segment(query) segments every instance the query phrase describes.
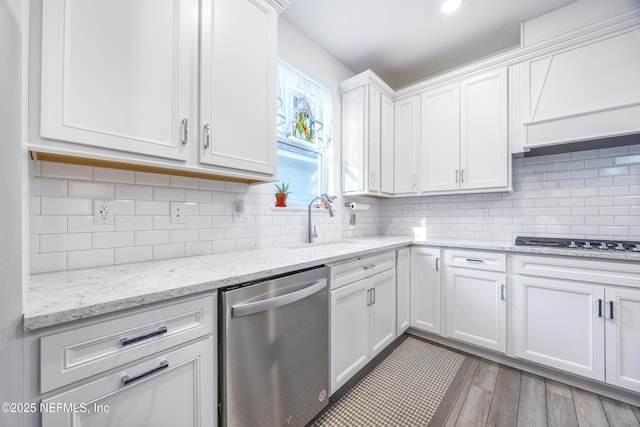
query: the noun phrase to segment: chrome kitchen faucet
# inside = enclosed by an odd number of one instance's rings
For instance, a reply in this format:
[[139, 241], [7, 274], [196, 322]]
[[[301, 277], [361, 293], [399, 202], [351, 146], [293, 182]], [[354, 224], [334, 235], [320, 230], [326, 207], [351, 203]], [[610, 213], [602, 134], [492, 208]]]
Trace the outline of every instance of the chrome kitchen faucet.
[[314, 225], [312, 229], [311, 214], [311, 207], [313, 203], [317, 200], [321, 200], [327, 205], [329, 212], [329, 216], [333, 218], [334, 214], [330, 201], [326, 198], [322, 196], [317, 196], [311, 200], [308, 206], [308, 228], [307, 243], [313, 243], [313, 239], [319, 237]]

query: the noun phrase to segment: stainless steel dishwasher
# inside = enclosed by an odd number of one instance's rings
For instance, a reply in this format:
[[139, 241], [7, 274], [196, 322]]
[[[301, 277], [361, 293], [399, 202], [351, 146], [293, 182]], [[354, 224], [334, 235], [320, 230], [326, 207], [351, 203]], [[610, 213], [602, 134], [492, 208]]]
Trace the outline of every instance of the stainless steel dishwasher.
[[328, 345], [328, 268], [321, 267], [263, 281], [225, 289], [220, 291], [220, 386], [221, 426], [235, 427], [304, 426], [328, 403], [329, 358]]

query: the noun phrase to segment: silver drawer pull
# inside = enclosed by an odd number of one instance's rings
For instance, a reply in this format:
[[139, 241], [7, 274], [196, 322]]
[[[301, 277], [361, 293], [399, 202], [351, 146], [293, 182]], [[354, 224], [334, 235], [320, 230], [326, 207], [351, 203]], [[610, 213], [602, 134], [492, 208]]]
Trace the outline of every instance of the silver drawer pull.
[[123, 386], [127, 386], [127, 385], [144, 378], [154, 374], [165, 369], [169, 367], [168, 361], [164, 360], [160, 362], [160, 366], [152, 369], [139, 375], [130, 378], [128, 375], [123, 376], [122, 379]]
[[210, 126], [209, 124], [205, 124], [203, 129], [204, 135], [204, 148], [207, 149], [210, 147], [211, 143], [211, 131]]
[[164, 334], [168, 332], [167, 327], [163, 326], [158, 329], [158, 330], [145, 335], [140, 336], [129, 339], [130, 338], [125, 337], [121, 339], [122, 345], [123, 347], [134, 343], [155, 337]]
[[368, 270], [376, 267], [376, 265], [375, 264], [371, 264], [367, 266], [364, 266], [364, 270]]
[[485, 261], [481, 259], [466, 258], [467, 263], [468, 262], [475, 263], [484, 263]]
[[183, 145], [187, 145], [188, 143], [188, 120], [187, 118], [183, 118], [181, 123], [182, 125], [182, 136], [181, 141]]

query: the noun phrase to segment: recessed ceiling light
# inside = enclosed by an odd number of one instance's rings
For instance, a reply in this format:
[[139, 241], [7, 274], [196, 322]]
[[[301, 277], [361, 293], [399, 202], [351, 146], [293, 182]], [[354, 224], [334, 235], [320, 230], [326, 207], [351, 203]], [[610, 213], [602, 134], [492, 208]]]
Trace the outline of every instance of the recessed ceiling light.
[[448, 14], [454, 12], [459, 8], [461, 4], [461, 0], [447, 0], [442, 3], [441, 9], [442, 13]]

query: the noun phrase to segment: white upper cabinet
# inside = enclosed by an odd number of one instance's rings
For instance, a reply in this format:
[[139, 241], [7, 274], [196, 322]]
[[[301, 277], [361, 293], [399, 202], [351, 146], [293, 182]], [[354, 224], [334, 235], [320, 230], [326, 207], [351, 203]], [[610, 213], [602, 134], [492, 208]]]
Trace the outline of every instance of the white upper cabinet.
[[459, 186], [459, 178], [460, 146], [459, 83], [423, 93], [420, 97], [421, 105], [421, 135], [420, 168], [421, 172], [420, 187], [420, 192], [435, 192], [457, 190]]
[[383, 196], [393, 194], [393, 143], [394, 121], [393, 101], [388, 93], [390, 89], [371, 71], [367, 71], [342, 83], [342, 152], [343, 194]]
[[594, 39], [558, 48], [520, 64], [521, 82], [522, 146], [526, 149], [640, 132], [640, 78], [640, 27], [631, 28]]
[[[250, 182], [272, 181], [276, 171], [276, 91], [277, 3], [266, 0], [140, 0], [133, 3], [122, 0], [48, 0], [42, 3], [42, 68], [31, 74], [37, 77], [41, 70], [40, 118], [31, 110], [31, 121], [40, 123], [40, 134], [32, 128], [29, 148], [39, 159], [64, 161], [76, 157], [89, 164], [99, 161], [103, 166], [139, 168], [149, 171]], [[33, 28], [32, 33], [38, 41], [38, 28]]]
[[416, 95], [395, 102], [395, 127], [394, 150], [394, 194], [399, 195], [408, 195], [417, 194], [418, 174], [418, 161], [419, 125], [419, 112], [420, 106], [419, 101], [419, 97]]
[[420, 192], [424, 194], [438, 194], [475, 191], [504, 191], [508, 189], [509, 181], [509, 159], [507, 113], [507, 69], [493, 71], [440, 88], [427, 91], [420, 95], [421, 106], [420, 111], [421, 122], [420, 153]]
[[200, 134], [201, 138], [201, 162], [213, 165], [274, 175], [276, 171], [276, 81], [277, 39], [277, 11], [265, 0], [215, 0], [203, 2], [202, 23]]
[[73, 1], [69, 0], [48, 0], [43, 2], [42, 36], [41, 111], [41, 133], [43, 137], [73, 142], [83, 145], [174, 159], [187, 160], [189, 147], [188, 132], [195, 127], [193, 99], [196, 99], [195, 84], [197, 77], [197, 34], [198, 4], [197, 0], [177, 1], [138, 1], [135, 7], [127, 0], [106, 1], [102, 0]]
[[507, 68], [502, 68], [460, 82], [460, 188], [464, 190], [495, 189], [506, 190], [509, 182], [509, 161], [507, 107]]

